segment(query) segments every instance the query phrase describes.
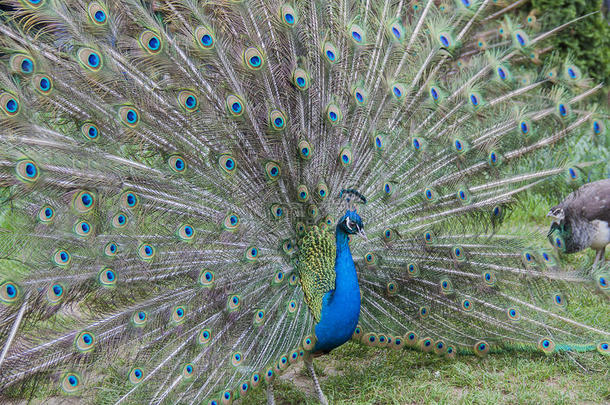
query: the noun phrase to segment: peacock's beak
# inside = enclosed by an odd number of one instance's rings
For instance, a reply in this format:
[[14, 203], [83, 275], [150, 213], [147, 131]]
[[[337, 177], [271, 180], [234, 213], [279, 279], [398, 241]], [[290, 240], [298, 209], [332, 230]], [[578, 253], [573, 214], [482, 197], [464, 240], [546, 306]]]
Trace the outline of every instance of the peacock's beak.
[[357, 226], [358, 234], [360, 236], [366, 241], [368, 242], [368, 239], [362, 227]]

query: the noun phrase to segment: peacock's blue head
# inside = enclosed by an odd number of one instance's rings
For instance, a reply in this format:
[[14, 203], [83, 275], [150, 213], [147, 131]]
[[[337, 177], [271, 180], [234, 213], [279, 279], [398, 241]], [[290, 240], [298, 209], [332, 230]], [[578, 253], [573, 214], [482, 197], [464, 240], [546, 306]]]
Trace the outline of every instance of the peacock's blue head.
[[344, 216], [339, 220], [337, 225], [337, 229], [340, 230], [349, 235], [359, 234], [360, 236], [365, 237], [364, 228], [363, 223], [361, 217], [357, 214], [356, 210], [348, 210]]

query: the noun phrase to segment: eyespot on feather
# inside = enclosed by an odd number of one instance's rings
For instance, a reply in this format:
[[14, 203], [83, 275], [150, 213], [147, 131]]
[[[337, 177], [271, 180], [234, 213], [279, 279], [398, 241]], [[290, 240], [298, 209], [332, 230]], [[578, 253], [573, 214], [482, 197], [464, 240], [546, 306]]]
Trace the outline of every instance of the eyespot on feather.
[[99, 139], [100, 133], [99, 129], [96, 124], [89, 122], [85, 122], [81, 127], [81, 133], [85, 139], [90, 140], [95, 140]]
[[152, 55], [158, 54], [163, 49], [163, 43], [159, 35], [149, 30], [145, 30], [140, 34], [139, 39], [140, 46], [149, 54]]
[[236, 167], [236, 162], [234, 158], [230, 155], [228, 154], [224, 154], [219, 157], [218, 163], [221, 169], [225, 172], [229, 174], [233, 173], [235, 171]]
[[89, 4], [87, 9], [88, 13], [90, 19], [95, 25], [102, 26], [106, 24], [108, 19], [107, 12], [101, 4], [96, 1], [94, 1]]
[[84, 331], [76, 336], [74, 343], [78, 351], [83, 352], [87, 352], [93, 350], [95, 343], [95, 338], [92, 332]]
[[168, 164], [171, 170], [177, 173], [183, 173], [185, 172], [187, 168], [187, 164], [184, 158], [180, 155], [171, 155], [168, 160]]
[[137, 327], [141, 327], [145, 325], [147, 323], [148, 319], [148, 313], [145, 311], [140, 310], [135, 312], [134, 313], [131, 318], [131, 321], [133, 325]]
[[211, 342], [212, 337], [212, 333], [210, 329], [208, 328], [203, 328], [198, 335], [198, 343], [201, 345], [206, 345]]
[[80, 48], [77, 52], [77, 58], [80, 64], [85, 68], [90, 71], [95, 72], [99, 71], [103, 65], [103, 61], [101, 55], [96, 51], [90, 48]]
[[238, 215], [236, 213], [232, 212], [226, 215], [223, 221], [223, 226], [225, 230], [230, 231], [234, 231], [238, 228], [240, 223], [240, 219]]
[[296, 13], [294, 9], [291, 5], [287, 4], [284, 4], [280, 9], [280, 16], [283, 23], [285, 25], [289, 27], [293, 27], [298, 21], [298, 18]]
[[24, 183], [33, 183], [38, 180], [40, 175], [40, 171], [36, 163], [32, 160], [26, 159], [17, 161], [15, 168], [15, 172], [18, 179]]
[[213, 48], [215, 44], [215, 37], [213, 33], [206, 27], [201, 26], [196, 28], [194, 37], [199, 47], [205, 50], [209, 50]]
[[225, 105], [227, 110], [232, 117], [239, 117], [243, 115], [244, 111], [244, 102], [239, 96], [235, 95], [229, 95], [226, 99]]
[[140, 383], [143, 379], [144, 377], [144, 373], [142, 369], [138, 367], [133, 367], [130, 371], [128, 375], [129, 382], [135, 385], [136, 384]]
[[98, 281], [102, 286], [107, 287], [113, 287], [116, 285], [118, 277], [117, 273], [109, 267], [104, 267], [98, 274], [98, 278], [97, 276]]
[[5, 115], [9, 117], [14, 117], [19, 113], [20, 109], [20, 104], [19, 99], [15, 96], [6, 92], [2, 92], [4, 93], [0, 93], [0, 107]]
[[330, 64], [334, 64], [338, 62], [339, 58], [338, 51], [336, 47], [333, 43], [329, 42], [326, 42], [323, 47], [323, 54], [325, 58]]
[[286, 127], [286, 118], [284, 114], [279, 110], [272, 110], [269, 114], [269, 118], [270, 128], [275, 131], [281, 131], [285, 129]]
[[55, 217], [55, 210], [49, 205], [44, 205], [39, 211], [38, 216], [38, 220], [43, 223], [52, 223]]
[[87, 213], [91, 211], [95, 206], [96, 202], [96, 198], [94, 193], [87, 191], [83, 190], [76, 193], [73, 198], [72, 202], [72, 206], [74, 210], [81, 214]]
[[342, 120], [342, 112], [340, 108], [337, 104], [333, 103], [331, 103], [327, 105], [326, 110], [326, 116], [327, 122], [329, 122], [332, 126], [339, 124]]
[[310, 143], [305, 140], [301, 140], [298, 144], [298, 146], [299, 156], [304, 160], [310, 160], [313, 155], [313, 149]]
[[183, 322], [186, 318], [186, 308], [183, 306], [179, 305], [174, 307], [171, 314], [171, 319], [173, 322], [178, 324]]
[[4, 281], [0, 286], [0, 301], [5, 304], [10, 304], [14, 303], [19, 300], [21, 294], [20, 289], [17, 284], [11, 281]]
[[189, 113], [193, 112], [197, 110], [199, 106], [199, 101], [197, 95], [193, 92], [188, 90], [184, 90], [180, 92], [177, 97], [180, 106], [185, 112]]
[[60, 385], [63, 391], [68, 394], [73, 394], [80, 390], [82, 382], [81, 377], [77, 374], [73, 372], [69, 372], [64, 375], [61, 381]]
[[30, 55], [25, 54], [21, 53], [13, 54], [9, 60], [9, 64], [13, 73], [25, 75], [29, 75], [33, 73], [36, 68], [34, 60]]
[[250, 47], [245, 50], [243, 54], [243, 59], [245, 66], [254, 71], [259, 70], [264, 64], [265, 60], [260, 50], [254, 47]]
[[47, 301], [51, 304], [56, 304], [60, 302], [64, 295], [65, 288], [60, 284], [59, 283], [50, 284], [46, 291], [46, 295]]
[[62, 267], [66, 267], [70, 264], [71, 260], [71, 256], [67, 251], [63, 249], [56, 250], [53, 256], [53, 262], [58, 266]]
[[93, 234], [93, 225], [85, 220], [81, 220], [74, 225], [73, 230], [77, 236], [85, 237], [89, 236]]
[[110, 242], [106, 244], [104, 248], [104, 254], [109, 257], [112, 257], [117, 255], [118, 253], [118, 245], [114, 242]]
[[293, 71], [292, 78], [293, 84], [300, 90], [305, 90], [309, 88], [310, 82], [309, 74], [305, 70], [301, 68], [298, 68]]
[[140, 121], [140, 115], [137, 109], [131, 106], [121, 106], [118, 111], [118, 115], [121, 122], [126, 126], [130, 128], [136, 128]]

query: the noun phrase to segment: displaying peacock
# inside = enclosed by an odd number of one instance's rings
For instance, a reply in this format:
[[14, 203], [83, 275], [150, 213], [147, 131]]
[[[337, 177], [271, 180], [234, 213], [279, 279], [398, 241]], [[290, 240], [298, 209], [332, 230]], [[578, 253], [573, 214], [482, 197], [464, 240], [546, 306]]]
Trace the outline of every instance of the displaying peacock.
[[504, 233], [499, 227], [523, 191], [555, 182], [581, 182], [578, 162], [569, 161], [562, 142], [583, 129], [598, 137], [605, 132], [603, 116], [587, 99], [599, 89], [572, 61], [551, 56], [542, 62], [546, 39], [579, 19], [554, 28], [532, 15], [522, 24], [505, 16], [524, 1], [492, 0], [427, 1], [363, 0], [281, 2], [274, 0], [2, 0], [0, 35], [0, 208], [0, 390], [14, 397], [73, 394], [84, 402], [141, 403], [229, 403], [261, 385], [271, 387], [273, 379], [290, 365], [303, 359], [314, 379], [321, 402], [327, 402], [314, 374], [311, 359], [352, 339], [363, 344], [394, 348], [411, 347], [442, 355], [517, 350], [609, 352], [610, 330], [602, 313], [596, 322], [582, 320], [570, 307], [569, 288], [582, 284], [582, 295], [608, 292], [607, 276], [563, 270], [553, 248], [525, 228]]

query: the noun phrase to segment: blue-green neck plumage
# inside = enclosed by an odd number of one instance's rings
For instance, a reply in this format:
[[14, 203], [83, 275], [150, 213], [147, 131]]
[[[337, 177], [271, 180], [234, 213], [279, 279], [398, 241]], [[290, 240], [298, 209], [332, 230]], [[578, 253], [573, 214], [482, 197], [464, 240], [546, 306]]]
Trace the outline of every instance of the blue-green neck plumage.
[[349, 246], [349, 236], [339, 228], [336, 228], [336, 256], [335, 265], [336, 279], [335, 290], [327, 292], [324, 297], [320, 321], [315, 327], [315, 334], [317, 339], [314, 352], [327, 352], [341, 345], [350, 339], [357, 325], [359, 317], [361, 300], [356, 270]]

